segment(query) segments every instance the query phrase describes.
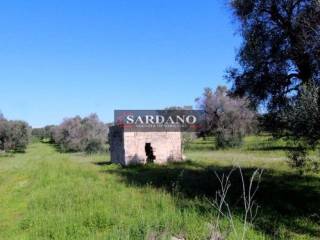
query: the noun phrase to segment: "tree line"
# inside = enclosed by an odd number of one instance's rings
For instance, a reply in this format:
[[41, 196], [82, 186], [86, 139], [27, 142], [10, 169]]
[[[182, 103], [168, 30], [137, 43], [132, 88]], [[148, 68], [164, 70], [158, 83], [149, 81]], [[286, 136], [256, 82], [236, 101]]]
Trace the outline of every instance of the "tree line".
[[105, 151], [107, 150], [108, 131], [109, 125], [102, 122], [95, 113], [83, 118], [79, 116], [64, 119], [62, 123], [56, 126], [54, 125], [49, 125], [42, 128], [31, 128], [27, 122], [18, 120], [7, 120], [0, 112], [0, 152], [24, 152], [32, 139], [36, 139], [45, 142], [56, 144], [60, 151], [65, 152], [82, 152], [93, 153]]
[[92, 114], [88, 116], [83, 118], [79, 116], [64, 119], [60, 125], [56, 126], [50, 125], [43, 128], [36, 128], [32, 130], [32, 135], [42, 141], [48, 142], [56, 144], [60, 151], [65, 152], [80, 152], [93, 153], [105, 151], [107, 150], [108, 130], [108, 124], [103, 123], [96, 114]]

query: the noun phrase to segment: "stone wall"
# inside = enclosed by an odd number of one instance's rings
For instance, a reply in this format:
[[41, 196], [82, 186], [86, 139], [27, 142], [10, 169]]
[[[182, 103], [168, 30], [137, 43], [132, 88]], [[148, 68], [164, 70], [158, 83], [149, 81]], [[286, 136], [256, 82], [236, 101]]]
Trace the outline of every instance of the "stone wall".
[[127, 132], [115, 127], [111, 127], [109, 137], [110, 145], [111, 161], [117, 163], [124, 165], [137, 164], [145, 164], [147, 161], [146, 148], [146, 144], [150, 143], [153, 150], [153, 154], [155, 157], [154, 162], [158, 164], [166, 163], [172, 161], [182, 161], [182, 145], [181, 132]]
[[124, 165], [125, 165], [125, 159], [124, 140], [124, 134], [123, 129], [114, 126], [109, 128], [109, 139], [111, 160], [112, 162], [117, 163]]

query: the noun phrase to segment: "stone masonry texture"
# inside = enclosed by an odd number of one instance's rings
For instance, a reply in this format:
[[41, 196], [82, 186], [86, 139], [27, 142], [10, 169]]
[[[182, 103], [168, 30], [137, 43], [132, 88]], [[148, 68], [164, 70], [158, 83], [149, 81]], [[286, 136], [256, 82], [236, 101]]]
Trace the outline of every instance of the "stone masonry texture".
[[116, 126], [110, 127], [109, 137], [110, 147], [111, 161], [122, 165], [143, 164], [147, 163], [146, 144], [150, 144], [153, 150], [153, 155], [155, 156], [154, 163], [159, 164], [163, 164], [169, 162], [178, 161], [182, 161], [182, 145], [181, 132], [127, 132]]

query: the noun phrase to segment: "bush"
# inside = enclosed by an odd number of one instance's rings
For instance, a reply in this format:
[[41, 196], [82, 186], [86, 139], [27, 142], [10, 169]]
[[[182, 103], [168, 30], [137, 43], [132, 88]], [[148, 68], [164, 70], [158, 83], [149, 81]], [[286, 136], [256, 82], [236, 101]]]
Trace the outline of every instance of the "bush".
[[210, 88], [205, 89], [202, 97], [197, 99], [200, 108], [205, 111], [206, 117], [206, 121], [204, 129], [201, 130], [202, 134], [208, 135], [212, 134], [216, 136], [217, 143], [217, 147], [232, 147], [240, 145], [244, 136], [255, 131], [257, 123], [256, 113], [249, 108], [249, 102], [244, 98], [233, 98], [228, 95], [227, 88], [219, 86], [214, 93]]
[[196, 138], [197, 137], [195, 133], [191, 132], [183, 132], [182, 135], [182, 146], [184, 150], [189, 148], [190, 145]]
[[241, 133], [235, 133], [231, 131], [227, 128], [216, 129], [216, 145], [218, 148], [235, 147], [239, 146], [242, 144], [243, 136]]
[[104, 145], [100, 140], [96, 139], [92, 139], [88, 140], [85, 150], [86, 153], [91, 153], [102, 152], [104, 149]]
[[0, 150], [5, 151], [16, 151], [21, 152], [25, 151], [26, 148], [29, 142], [30, 134], [30, 128], [28, 124], [26, 122], [22, 121], [9, 121], [1, 117], [0, 122]]
[[292, 149], [287, 152], [287, 155], [289, 159], [289, 164], [293, 167], [301, 169], [305, 167], [307, 163], [308, 159], [307, 155], [307, 149], [304, 147], [300, 146], [296, 148], [294, 148]]
[[89, 116], [82, 119], [82, 118], [78, 116], [73, 118], [65, 119], [60, 125], [55, 128], [54, 133], [54, 140], [59, 146], [62, 151], [71, 151], [75, 152], [80, 151], [84, 151], [88, 153], [92, 153], [102, 151], [107, 141], [107, 128], [105, 124], [101, 122], [96, 114], [93, 114]]
[[319, 173], [320, 169], [320, 165], [317, 157], [313, 158], [309, 157], [308, 152], [308, 147], [306, 146], [301, 145], [301, 143], [298, 143], [298, 147], [290, 149], [287, 153], [288, 158], [289, 160], [288, 162], [291, 167], [296, 168], [299, 172], [301, 174], [309, 172]]

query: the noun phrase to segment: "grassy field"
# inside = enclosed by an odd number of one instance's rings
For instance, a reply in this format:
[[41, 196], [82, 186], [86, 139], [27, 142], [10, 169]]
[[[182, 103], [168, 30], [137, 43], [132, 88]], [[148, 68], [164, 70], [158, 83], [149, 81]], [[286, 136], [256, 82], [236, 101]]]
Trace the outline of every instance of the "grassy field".
[[[320, 176], [315, 174], [301, 176], [289, 168], [286, 162], [285, 145], [280, 141], [270, 140], [269, 136], [247, 137], [245, 144], [240, 149], [222, 150], [214, 150], [212, 139], [198, 140], [191, 144], [185, 154], [188, 160], [184, 163], [161, 166], [153, 165], [125, 168], [110, 163], [108, 154], [103, 155], [67, 154], [59, 153], [52, 145], [41, 143], [32, 143], [25, 153], [6, 155], [0, 155], [0, 239], [60, 239], [169, 239], [173, 236], [182, 236], [188, 239], [209, 239], [211, 224], [217, 215], [210, 202], [218, 187], [217, 179], [214, 173], [228, 173], [234, 166], [241, 165], [246, 178], [258, 167], [265, 169], [257, 199], [261, 208], [257, 219], [250, 228], [246, 239], [320, 239]], [[241, 232], [243, 211], [239, 205], [240, 189], [241, 189], [239, 176], [235, 173], [232, 178], [231, 194], [229, 198], [235, 218], [236, 229]], [[234, 234], [230, 234], [227, 239], [238, 239]], [[227, 223], [224, 219], [222, 222], [227, 229]]]

